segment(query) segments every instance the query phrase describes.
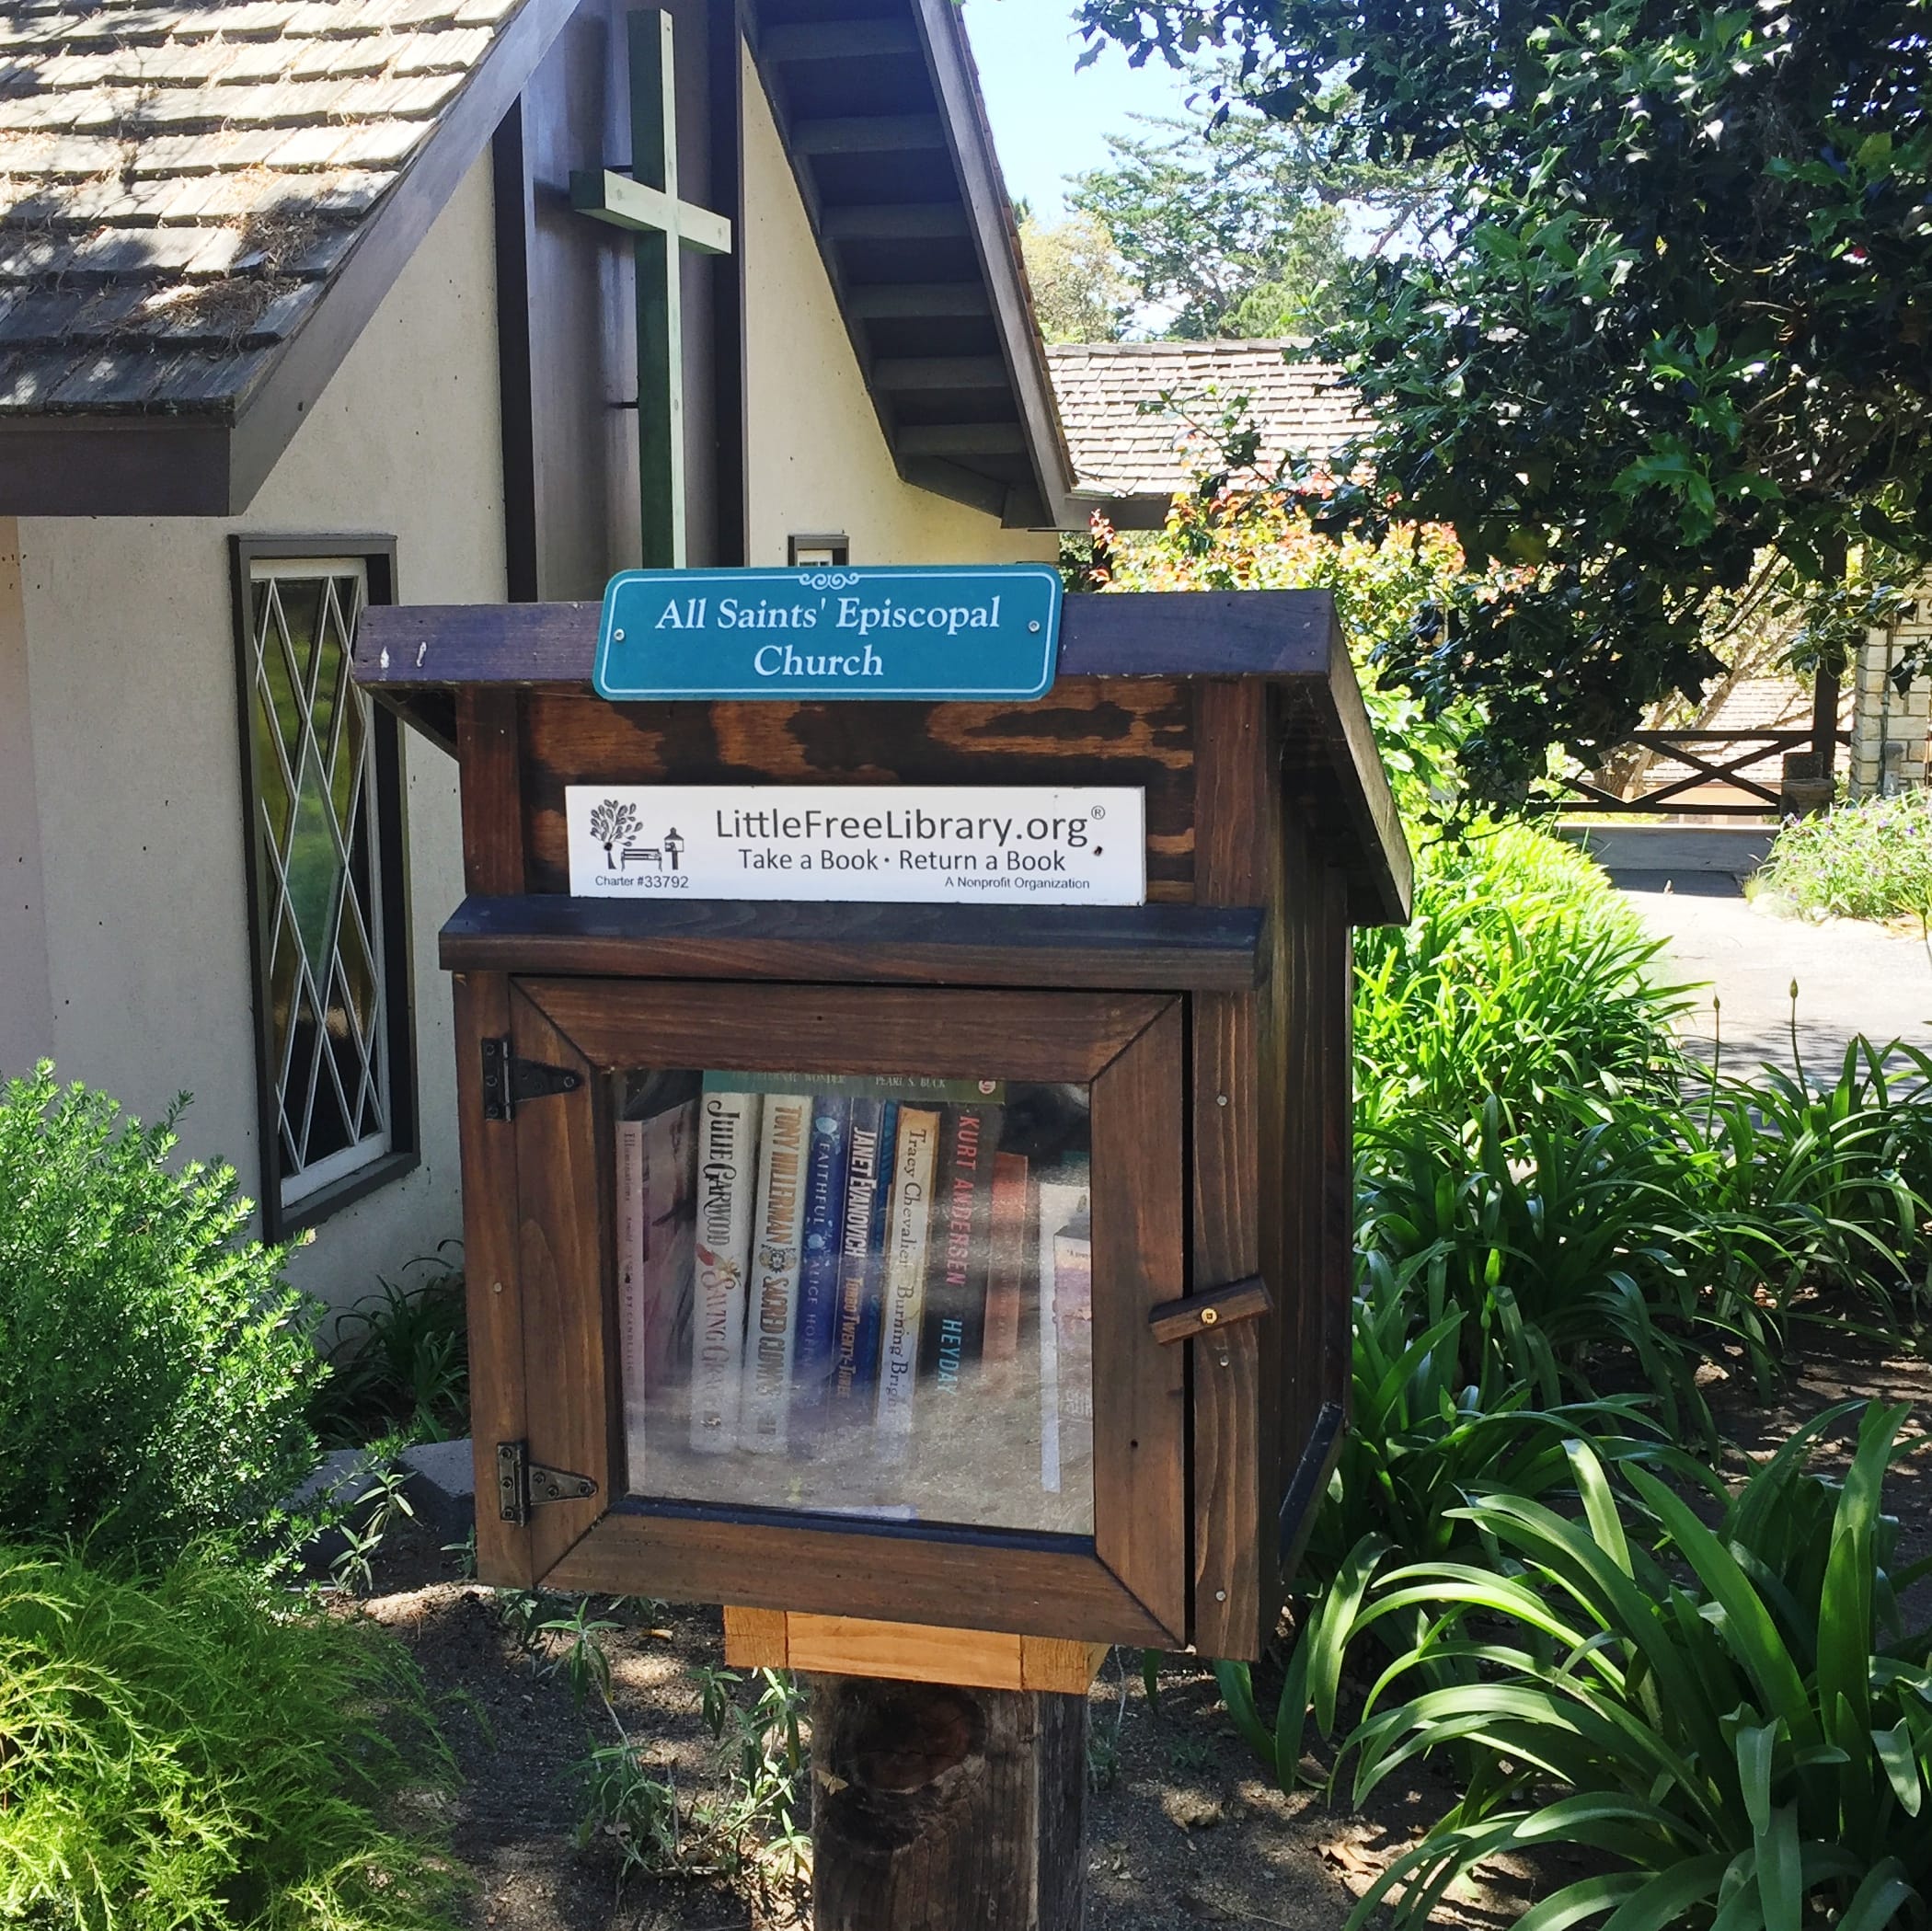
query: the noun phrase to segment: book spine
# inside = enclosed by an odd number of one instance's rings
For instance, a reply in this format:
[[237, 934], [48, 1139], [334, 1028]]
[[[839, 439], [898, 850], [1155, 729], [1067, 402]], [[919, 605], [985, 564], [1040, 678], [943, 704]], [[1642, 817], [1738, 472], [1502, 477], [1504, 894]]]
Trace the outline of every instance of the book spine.
[[982, 1351], [983, 1374], [1003, 1392], [1009, 1394], [1017, 1370], [1021, 1327], [1022, 1286], [1026, 1258], [1027, 1207], [1029, 1163], [1026, 1155], [1000, 1153], [995, 1156], [991, 1202], [990, 1259]]
[[831, 1397], [837, 1418], [872, 1396], [878, 1378], [880, 1299], [896, 1106], [891, 1101], [862, 1098], [852, 1100], [849, 1156], [837, 1284], [837, 1315]]
[[810, 1444], [824, 1414], [831, 1390], [836, 1339], [839, 1280], [849, 1166], [852, 1100], [843, 1095], [822, 1094], [813, 1097], [809, 1144], [793, 1380], [794, 1447]]
[[940, 1117], [936, 1111], [903, 1105], [900, 1109], [888, 1232], [880, 1379], [876, 1410], [876, 1442], [881, 1461], [902, 1461], [910, 1448], [924, 1311], [932, 1189]]
[[[1059, 1493], [1065, 1478], [1090, 1467], [1093, 1429], [1091, 1240], [1087, 1189], [1081, 1185], [1043, 1181], [1039, 1190], [1039, 1247], [1041, 1290], [1041, 1317], [1043, 1488]], [[1052, 1442], [1052, 1481], [1045, 1480], [1047, 1436]], [[1045, 1385], [1044, 1366], [1051, 1353], [1053, 1372], [1051, 1391]]]
[[1062, 1182], [1041, 1180], [1035, 1190], [1036, 1236], [1033, 1248], [1039, 1281], [1039, 1345], [1041, 1366], [1041, 1487], [1047, 1493], [1061, 1493], [1065, 1462], [1078, 1445], [1064, 1439], [1065, 1382], [1076, 1370], [1076, 1364], [1064, 1358], [1064, 1318], [1059, 1303], [1074, 1294], [1074, 1282], [1059, 1278], [1057, 1237], [1061, 1229], [1074, 1221], [1087, 1198], [1083, 1189]]
[[1071, 1470], [1091, 1470], [1094, 1421], [1091, 1238], [1086, 1221], [1056, 1236], [1054, 1259], [1056, 1323], [1059, 1328], [1061, 1451], [1064, 1465]]
[[693, 1264], [694, 1308], [690, 1431], [691, 1448], [705, 1453], [729, 1453], [737, 1443], [746, 1317], [748, 1269], [756, 1188], [755, 1162], [763, 1102], [760, 1097], [743, 1092], [705, 1092], [700, 1104], [696, 1209]]
[[882, 1111], [878, 1165], [879, 1179], [864, 1281], [861, 1323], [857, 1339], [861, 1388], [867, 1401], [875, 1403], [883, 1347], [887, 1264], [891, 1243], [892, 1177], [895, 1172], [902, 1102], [886, 1101]]
[[643, 1123], [646, 1209], [640, 1299], [645, 1389], [656, 1400], [673, 1384], [691, 1357], [693, 1306], [693, 1189], [697, 1109], [696, 1100], [669, 1108]]
[[635, 1489], [643, 1482], [648, 1365], [641, 1303], [647, 1207], [647, 1185], [643, 1164], [645, 1143], [642, 1122], [621, 1121], [616, 1124], [615, 1192], [616, 1205], [620, 1351], [627, 1464], [627, 1483]]
[[980, 1358], [984, 1333], [986, 1292], [990, 1272], [990, 1221], [995, 1150], [999, 1133], [1000, 1109], [968, 1105], [947, 1109], [935, 1178], [932, 1234], [921, 1352], [931, 1367], [933, 1397], [953, 1400], [962, 1393], [969, 1372]]
[[788, 1445], [789, 1404], [795, 1352], [811, 1098], [803, 1095], [772, 1095], [765, 1098], [760, 1160], [759, 1208], [755, 1224], [739, 1435], [739, 1446], [757, 1453], [782, 1453]]

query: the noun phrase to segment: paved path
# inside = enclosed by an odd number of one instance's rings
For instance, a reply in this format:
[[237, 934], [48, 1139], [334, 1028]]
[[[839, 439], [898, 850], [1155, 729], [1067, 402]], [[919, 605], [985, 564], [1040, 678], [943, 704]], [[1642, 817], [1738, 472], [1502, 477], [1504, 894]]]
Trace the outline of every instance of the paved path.
[[1729, 1071], [1742, 1075], [1765, 1059], [1788, 1071], [1792, 1064], [1790, 985], [1796, 979], [1799, 1048], [1812, 1079], [1832, 1078], [1850, 1039], [1859, 1033], [1883, 1045], [1897, 1039], [1932, 1052], [1932, 963], [1918, 938], [1894, 936], [1879, 927], [1846, 920], [1819, 925], [1759, 913], [1746, 901], [1736, 879], [1719, 873], [1617, 872], [1611, 875], [1666, 948], [1658, 963], [1662, 983], [1710, 982], [1694, 994], [1697, 1006], [1683, 1022], [1684, 1036], [1708, 1058], [1713, 1032], [1712, 993], [1720, 999], [1724, 1061]]

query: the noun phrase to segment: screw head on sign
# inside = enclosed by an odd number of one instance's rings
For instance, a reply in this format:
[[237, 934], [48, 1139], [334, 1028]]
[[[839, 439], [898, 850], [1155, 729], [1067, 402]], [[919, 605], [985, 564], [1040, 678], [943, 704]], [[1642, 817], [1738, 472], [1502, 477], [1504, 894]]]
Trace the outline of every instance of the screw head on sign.
[[1029, 632], [1038, 634], [1041, 627], [1041, 623], [1037, 620], [1031, 620], [1029, 624]]
[[613, 640], [619, 642], [625, 640], [625, 631], [621, 628], [615, 628], [612, 633]]

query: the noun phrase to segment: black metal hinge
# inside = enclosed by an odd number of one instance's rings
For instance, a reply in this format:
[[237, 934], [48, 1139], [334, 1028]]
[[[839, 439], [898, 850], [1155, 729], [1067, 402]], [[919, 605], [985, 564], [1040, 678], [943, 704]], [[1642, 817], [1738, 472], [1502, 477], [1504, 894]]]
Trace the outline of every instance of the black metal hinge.
[[498, 1443], [497, 1455], [500, 1516], [505, 1522], [520, 1527], [527, 1524], [530, 1510], [538, 1506], [594, 1497], [599, 1485], [591, 1477], [534, 1464], [528, 1458], [526, 1443], [520, 1441]]
[[581, 1074], [573, 1070], [514, 1057], [509, 1037], [484, 1038], [481, 1042], [482, 1083], [485, 1119], [493, 1121], [512, 1121], [519, 1105], [537, 1098], [576, 1091], [582, 1082]]

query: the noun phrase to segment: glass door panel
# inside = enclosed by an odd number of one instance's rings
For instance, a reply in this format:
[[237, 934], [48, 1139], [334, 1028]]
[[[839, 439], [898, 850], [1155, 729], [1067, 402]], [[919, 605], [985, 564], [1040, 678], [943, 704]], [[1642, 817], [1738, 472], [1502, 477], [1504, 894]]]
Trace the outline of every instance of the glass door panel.
[[616, 1278], [627, 1489], [653, 1500], [1091, 1536], [1095, 1526], [1090, 1115], [1087, 1086], [991, 1079], [926, 1079], [637, 1067], [612, 1076]]

